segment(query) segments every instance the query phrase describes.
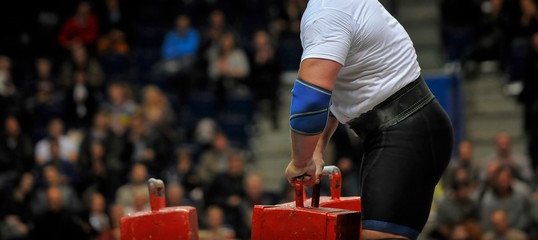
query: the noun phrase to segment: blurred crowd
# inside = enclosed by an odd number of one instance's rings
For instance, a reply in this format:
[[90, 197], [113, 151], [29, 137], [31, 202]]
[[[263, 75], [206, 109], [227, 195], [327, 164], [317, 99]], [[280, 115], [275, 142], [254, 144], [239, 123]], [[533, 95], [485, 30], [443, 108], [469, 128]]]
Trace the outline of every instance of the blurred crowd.
[[[201, 239], [250, 239], [251, 208], [257, 204], [272, 204], [293, 201], [293, 190], [284, 179], [281, 192], [265, 191], [261, 176], [253, 173], [249, 166], [257, 160], [250, 145], [253, 135], [261, 134], [258, 125], [262, 118], [273, 129], [279, 129], [279, 92], [282, 72], [297, 70], [301, 55], [300, 18], [307, 5], [304, 0], [222, 0], [180, 1], [164, 0], [142, 1], [111, 0], [69, 1], [50, 0], [40, 2], [14, 1], [9, 8], [0, 8], [0, 119], [3, 124], [0, 133], [0, 239], [119, 239], [120, 218], [130, 213], [150, 209], [146, 181], [151, 176], [165, 181], [167, 206], [196, 206], [198, 213]], [[436, 239], [526, 239], [538, 237], [538, 194], [536, 149], [523, 157], [511, 151], [511, 137], [501, 132], [492, 147], [492, 156], [472, 160], [472, 143], [464, 141], [441, 182], [432, 210], [435, 225], [430, 237]], [[526, 86], [519, 97], [526, 105], [526, 128], [534, 145], [537, 140], [535, 79], [538, 74], [538, 35], [535, 28], [538, 14], [534, 0], [445, 0], [440, 2], [443, 10], [442, 33], [449, 61], [474, 62], [498, 60], [503, 71], [519, 73]], [[333, 136], [331, 162], [339, 166], [343, 174], [343, 196], [359, 195], [358, 170], [362, 156], [360, 141], [341, 125]], [[396, 1], [385, 1], [395, 15]], [[520, 66], [524, 71], [507, 71]]]
[[246, 166], [257, 160], [250, 148], [252, 135], [259, 134], [257, 123], [264, 118], [270, 129], [278, 129], [280, 77], [284, 71], [297, 71], [300, 59], [299, 20], [307, 4], [300, 0], [266, 1], [188, 1], [157, 0], [153, 1], [99, 0], [87, 1], [52, 1], [42, 2], [15, 1], [8, 7], [0, 7], [0, 119], [2, 123], [0, 148], [0, 239], [118, 239], [121, 216], [149, 208], [146, 180], [150, 177], [162, 178], [166, 184], [168, 206], [192, 205], [198, 209], [202, 239], [248, 239], [250, 234], [250, 209], [255, 204], [274, 204], [281, 201], [291, 201], [286, 193], [268, 193], [263, 189], [261, 177], [250, 172]]
[[534, 0], [442, 0], [440, 5], [441, 13], [441, 33], [446, 55], [446, 61], [461, 66], [466, 74], [473, 75], [480, 71], [480, 64], [487, 61], [497, 63], [497, 69], [492, 69], [505, 75], [503, 81], [508, 89], [507, 93], [516, 95], [518, 100], [524, 107], [524, 129], [528, 137], [528, 154], [532, 162], [533, 170], [538, 166], [538, 128], [538, 9], [538, 1]]
[[469, 141], [462, 141], [458, 147], [458, 153], [450, 163], [439, 185], [432, 210], [433, 230], [428, 237], [434, 239], [538, 239], [538, 184], [537, 171], [533, 171], [528, 157], [513, 151], [511, 137], [507, 132], [502, 132], [497, 135], [492, 152], [481, 159], [474, 159], [473, 144]]

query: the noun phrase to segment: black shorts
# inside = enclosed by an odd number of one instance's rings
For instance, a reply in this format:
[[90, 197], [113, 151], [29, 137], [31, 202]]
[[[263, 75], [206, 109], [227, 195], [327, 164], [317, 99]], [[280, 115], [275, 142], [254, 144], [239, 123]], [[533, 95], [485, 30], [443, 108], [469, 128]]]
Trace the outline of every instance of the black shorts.
[[431, 206], [434, 189], [446, 167], [450, 159], [453, 145], [453, 131], [451, 123], [446, 113], [435, 98], [416, 111], [394, 125], [371, 132], [362, 134], [364, 142], [364, 157], [361, 169], [361, 176], [363, 229], [392, 233], [416, 239], [428, 219]]

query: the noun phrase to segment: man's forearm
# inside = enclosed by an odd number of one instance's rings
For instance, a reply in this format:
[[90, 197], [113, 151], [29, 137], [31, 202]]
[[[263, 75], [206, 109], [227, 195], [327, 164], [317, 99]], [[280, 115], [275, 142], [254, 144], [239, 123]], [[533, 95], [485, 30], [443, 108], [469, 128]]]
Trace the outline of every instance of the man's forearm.
[[295, 166], [301, 167], [305, 165], [312, 158], [315, 153], [318, 154], [323, 153], [332, 135], [336, 129], [338, 125], [338, 121], [333, 117], [329, 117], [328, 122], [324, 130], [321, 134], [313, 136], [302, 135], [295, 132], [291, 131], [292, 148], [292, 159]]

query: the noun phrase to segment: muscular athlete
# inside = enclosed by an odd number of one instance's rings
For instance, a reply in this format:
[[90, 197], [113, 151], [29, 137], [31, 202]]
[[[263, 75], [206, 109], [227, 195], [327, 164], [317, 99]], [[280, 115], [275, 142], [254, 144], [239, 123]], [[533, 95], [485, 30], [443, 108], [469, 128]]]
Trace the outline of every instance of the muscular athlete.
[[324, 161], [322, 155], [339, 122], [350, 126], [353, 131], [363, 139], [365, 153], [361, 168], [361, 187], [363, 226], [362, 239], [416, 239], [428, 218], [434, 189], [450, 158], [453, 141], [453, 130], [447, 115], [431, 93], [423, 80], [413, 44], [403, 27], [383, 7], [377, 0], [310, 0], [301, 21], [301, 37], [303, 52], [298, 77], [294, 86], [290, 114], [292, 149], [292, 159], [285, 170], [290, 184], [299, 176], [304, 176], [305, 185], [310, 186], [319, 182]]

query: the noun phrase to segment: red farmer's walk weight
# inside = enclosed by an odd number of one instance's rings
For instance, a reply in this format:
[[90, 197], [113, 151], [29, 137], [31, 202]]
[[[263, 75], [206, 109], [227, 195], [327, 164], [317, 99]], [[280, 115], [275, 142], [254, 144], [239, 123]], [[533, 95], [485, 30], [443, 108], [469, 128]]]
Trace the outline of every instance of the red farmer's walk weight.
[[181, 207], [166, 207], [165, 204], [164, 184], [161, 180], [153, 179], [148, 179], [148, 184], [150, 199], [151, 211], [138, 212], [121, 219], [121, 240], [143, 240], [147, 239], [176, 240], [198, 240], [198, 226], [196, 210], [194, 207], [185, 206]]
[[324, 239], [328, 240], [345, 239], [360, 239], [360, 230], [361, 216], [359, 211], [352, 211], [344, 209], [317, 207], [324, 202], [320, 203], [319, 192], [319, 184], [314, 187], [312, 200], [310, 202], [312, 207], [304, 207], [303, 198], [303, 187], [301, 179], [296, 181], [296, 202], [274, 206], [270, 205], [259, 205], [255, 206], [253, 214], [251, 240], [275, 240], [280, 239], [284, 240], [301, 239]]

